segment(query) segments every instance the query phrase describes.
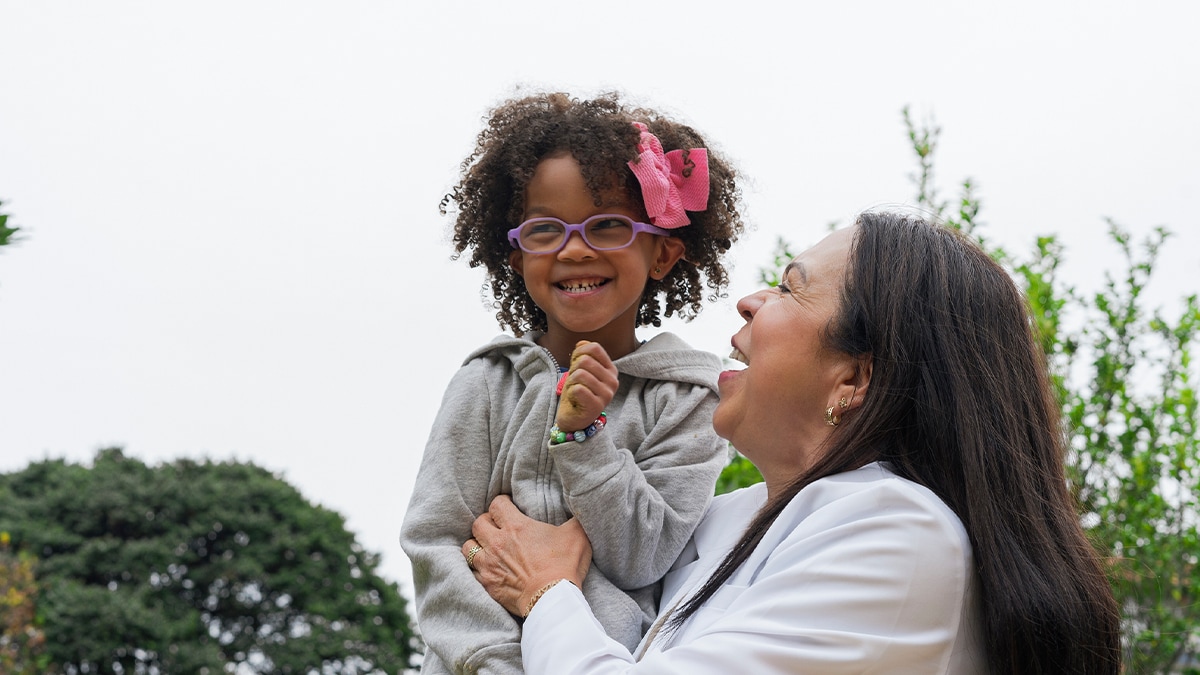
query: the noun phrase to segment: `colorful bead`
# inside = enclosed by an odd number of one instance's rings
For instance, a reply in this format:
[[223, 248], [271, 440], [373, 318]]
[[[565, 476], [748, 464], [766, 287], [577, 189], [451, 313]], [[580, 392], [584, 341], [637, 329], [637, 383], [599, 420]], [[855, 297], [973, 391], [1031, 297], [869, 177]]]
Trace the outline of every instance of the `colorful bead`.
[[598, 418], [590, 425], [584, 429], [572, 432], [563, 432], [555, 423], [550, 430], [550, 445], [557, 445], [570, 440], [577, 442], [583, 442], [594, 435], [607, 424], [607, 416], [605, 412], [601, 412]]
[[551, 444], [559, 444], [565, 442], [567, 438], [567, 435], [559, 429], [557, 425], [553, 425], [550, 432], [550, 440]]

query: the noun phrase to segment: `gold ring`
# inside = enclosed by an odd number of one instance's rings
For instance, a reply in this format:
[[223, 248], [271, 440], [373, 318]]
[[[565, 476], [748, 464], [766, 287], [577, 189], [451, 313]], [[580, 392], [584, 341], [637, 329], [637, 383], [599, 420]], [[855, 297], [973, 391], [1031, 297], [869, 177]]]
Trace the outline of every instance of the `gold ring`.
[[466, 561], [469, 568], [473, 570], [475, 569], [473, 566], [473, 560], [477, 553], [483, 549], [482, 546], [477, 544], [469, 550], [466, 556]]

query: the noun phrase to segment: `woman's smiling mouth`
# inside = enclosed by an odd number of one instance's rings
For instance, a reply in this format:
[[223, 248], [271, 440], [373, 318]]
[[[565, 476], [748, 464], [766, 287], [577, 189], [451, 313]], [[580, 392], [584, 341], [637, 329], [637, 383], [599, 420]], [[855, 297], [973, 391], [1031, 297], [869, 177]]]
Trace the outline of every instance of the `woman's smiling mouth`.
[[744, 354], [735, 346], [730, 353], [728, 358], [746, 365], [749, 366], [749, 361], [748, 357]]

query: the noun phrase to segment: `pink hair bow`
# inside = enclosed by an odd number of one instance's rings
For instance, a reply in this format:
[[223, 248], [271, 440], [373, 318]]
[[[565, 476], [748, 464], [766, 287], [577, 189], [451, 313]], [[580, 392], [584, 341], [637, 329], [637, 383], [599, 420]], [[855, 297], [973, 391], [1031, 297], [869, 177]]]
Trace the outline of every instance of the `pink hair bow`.
[[650, 132], [644, 123], [634, 122], [641, 134], [637, 147], [639, 155], [637, 159], [627, 163], [640, 183], [647, 213], [653, 225], [668, 229], [674, 229], [691, 223], [684, 211], [704, 211], [707, 207], [709, 192], [709, 179], [707, 153], [705, 148], [672, 151], [665, 154], [658, 138]]

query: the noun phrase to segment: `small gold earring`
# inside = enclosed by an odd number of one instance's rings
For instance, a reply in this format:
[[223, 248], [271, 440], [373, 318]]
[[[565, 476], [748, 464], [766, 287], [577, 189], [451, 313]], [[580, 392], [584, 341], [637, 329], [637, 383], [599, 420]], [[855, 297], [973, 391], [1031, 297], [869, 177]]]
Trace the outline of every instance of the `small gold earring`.
[[840, 417], [834, 415], [833, 413], [834, 409], [831, 405], [825, 412], [825, 421], [827, 425], [836, 427], [840, 422]]
[[845, 397], [842, 397], [838, 403], [839, 407], [843, 410], [847, 409], [849, 407], [849, 403], [847, 401]]
[[655, 267], [654, 272], [656, 274], [661, 274], [661, 267]]

